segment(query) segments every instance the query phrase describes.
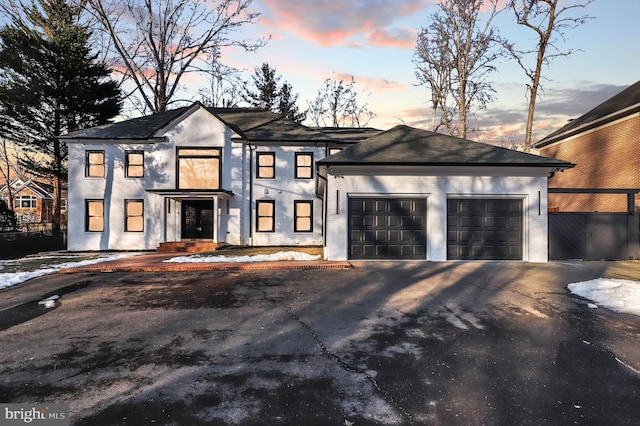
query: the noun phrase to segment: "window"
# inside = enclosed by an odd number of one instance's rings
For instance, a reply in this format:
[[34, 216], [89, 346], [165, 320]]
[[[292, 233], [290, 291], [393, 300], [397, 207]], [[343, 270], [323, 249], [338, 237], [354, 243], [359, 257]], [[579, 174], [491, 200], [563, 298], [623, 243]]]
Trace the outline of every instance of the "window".
[[333, 147], [335, 148], [329, 148], [329, 155], [332, 155], [342, 151], [343, 148], [337, 148]]
[[37, 199], [35, 196], [27, 195], [18, 195], [15, 199], [15, 208], [36, 208], [37, 204]]
[[143, 200], [125, 200], [125, 232], [144, 232], [144, 205]]
[[87, 200], [86, 203], [85, 230], [89, 232], [100, 232], [104, 231], [104, 200]]
[[294, 201], [294, 232], [313, 232], [313, 201]]
[[267, 200], [265, 201], [256, 201], [256, 226], [257, 232], [275, 232], [275, 201], [271, 200]]
[[144, 151], [125, 151], [125, 173], [126, 177], [135, 178], [144, 177]]
[[86, 164], [85, 177], [98, 177], [102, 178], [105, 177], [105, 155], [104, 151], [86, 151]]
[[271, 152], [258, 152], [256, 157], [257, 161], [256, 166], [257, 167], [256, 174], [257, 178], [268, 179], [275, 178], [275, 153]]
[[313, 153], [295, 153], [295, 178], [302, 179], [310, 179], [314, 176], [312, 174], [313, 160]]
[[220, 189], [221, 163], [221, 149], [217, 148], [177, 148], [178, 189]]

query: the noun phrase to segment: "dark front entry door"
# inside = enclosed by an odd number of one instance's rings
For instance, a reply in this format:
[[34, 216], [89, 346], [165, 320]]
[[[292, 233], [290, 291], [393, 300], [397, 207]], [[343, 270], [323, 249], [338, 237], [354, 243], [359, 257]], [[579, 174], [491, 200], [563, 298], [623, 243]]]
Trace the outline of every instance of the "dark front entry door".
[[213, 211], [213, 200], [209, 201], [182, 201], [182, 238], [193, 239], [213, 239], [214, 216]]

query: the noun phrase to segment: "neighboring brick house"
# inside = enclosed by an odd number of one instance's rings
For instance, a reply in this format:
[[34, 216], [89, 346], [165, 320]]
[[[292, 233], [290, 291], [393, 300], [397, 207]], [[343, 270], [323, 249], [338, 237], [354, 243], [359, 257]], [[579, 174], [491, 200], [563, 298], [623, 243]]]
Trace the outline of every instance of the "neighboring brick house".
[[[10, 182], [13, 199], [13, 204], [12, 209], [16, 214], [18, 225], [40, 223], [50, 223], [52, 220], [53, 208], [53, 188], [51, 185], [38, 181], [33, 178], [25, 180], [17, 177]], [[6, 183], [0, 190], [0, 198], [4, 199], [10, 206], [8, 188]]]
[[[543, 156], [565, 160], [576, 164], [575, 168], [559, 173], [549, 180], [549, 188], [633, 189], [640, 188], [640, 81], [639, 81], [541, 140], [534, 145]], [[549, 194], [548, 202], [551, 210], [580, 212], [587, 211], [610, 212], [623, 212], [628, 210], [626, 194]], [[640, 196], [636, 193], [635, 200], [636, 210], [640, 205]]]

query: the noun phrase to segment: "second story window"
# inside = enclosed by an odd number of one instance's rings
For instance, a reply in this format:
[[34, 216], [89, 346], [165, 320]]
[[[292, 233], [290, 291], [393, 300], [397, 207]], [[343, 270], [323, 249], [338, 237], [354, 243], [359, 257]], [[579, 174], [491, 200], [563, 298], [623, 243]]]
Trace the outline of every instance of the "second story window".
[[144, 177], [144, 151], [125, 151], [125, 173], [126, 177], [133, 178]]
[[94, 177], [105, 178], [105, 151], [86, 151], [86, 158], [85, 177]]
[[312, 170], [313, 170], [313, 153], [295, 153], [295, 178], [300, 179], [311, 179], [313, 176]]
[[256, 177], [263, 179], [270, 179], [275, 178], [275, 152], [258, 152], [256, 155]]
[[215, 190], [220, 189], [221, 173], [221, 148], [177, 148], [177, 169], [178, 174], [177, 185], [179, 189], [206, 189]]

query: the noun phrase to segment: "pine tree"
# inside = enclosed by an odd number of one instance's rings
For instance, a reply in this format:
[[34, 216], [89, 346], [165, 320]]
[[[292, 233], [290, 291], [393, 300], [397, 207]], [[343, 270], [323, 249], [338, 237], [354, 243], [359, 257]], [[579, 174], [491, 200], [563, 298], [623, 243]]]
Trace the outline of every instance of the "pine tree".
[[260, 68], [256, 67], [252, 79], [255, 90], [255, 92], [245, 85], [243, 99], [252, 106], [270, 110], [295, 121], [300, 122], [304, 120], [306, 116], [306, 112], [301, 112], [296, 105], [298, 94], [294, 94], [291, 84], [285, 82], [279, 87], [279, 83], [281, 76], [276, 75], [276, 70], [270, 67], [268, 63], [263, 63]]
[[79, 23], [81, 8], [68, 5], [65, 0], [39, 0], [38, 4], [33, 3], [26, 11], [24, 21], [15, 16], [10, 24], [0, 28], [0, 113], [3, 123], [7, 123], [4, 132], [7, 137], [17, 143], [26, 153], [23, 166], [35, 174], [52, 178], [54, 182], [54, 234], [59, 233], [60, 203], [63, 182], [66, 178], [67, 148], [56, 137], [62, 134], [84, 128], [107, 123], [121, 111], [121, 96], [117, 83], [109, 78], [110, 70], [102, 63], [97, 62], [97, 54], [91, 53], [89, 29]]

